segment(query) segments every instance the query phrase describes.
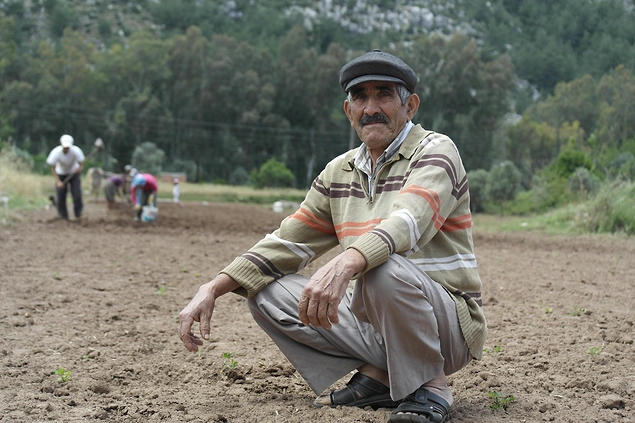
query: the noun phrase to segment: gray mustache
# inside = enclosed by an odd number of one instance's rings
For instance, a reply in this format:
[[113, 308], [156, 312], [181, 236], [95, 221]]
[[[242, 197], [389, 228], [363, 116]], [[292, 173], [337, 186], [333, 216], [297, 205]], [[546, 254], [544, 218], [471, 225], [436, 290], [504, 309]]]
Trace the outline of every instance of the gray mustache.
[[382, 123], [386, 124], [389, 122], [388, 117], [382, 114], [376, 114], [371, 116], [365, 115], [360, 119], [360, 125], [363, 126], [372, 123]]

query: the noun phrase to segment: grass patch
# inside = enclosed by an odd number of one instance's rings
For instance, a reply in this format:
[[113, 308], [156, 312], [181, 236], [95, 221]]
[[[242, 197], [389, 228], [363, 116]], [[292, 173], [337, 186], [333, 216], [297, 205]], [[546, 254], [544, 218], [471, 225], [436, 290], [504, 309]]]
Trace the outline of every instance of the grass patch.
[[28, 210], [40, 209], [49, 202], [45, 193], [45, 188], [48, 183], [53, 190], [53, 181], [51, 176], [48, 177], [31, 173], [28, 165], [22, 162], [14, 152], [11, 146], [5, 143], [0, 151], [0, 199], [8, 201], [0, 201], [0, 224], [6, 225], [21, 218], [19, 211]]
[[[276, 201], [290, 201], [300, 203], [304, 198], [306, 194], [306, 190], [283, 188], [276, 188], [256, 189], [251, 187], [222, 185], [207, 183], [181, 183], [181, 188], [180, 201], [211, 202], [249, 203], [252, 204], [271, 204]], [[159, 182], [158, 195], [160, 199], [172, 200], [172, 183]]]

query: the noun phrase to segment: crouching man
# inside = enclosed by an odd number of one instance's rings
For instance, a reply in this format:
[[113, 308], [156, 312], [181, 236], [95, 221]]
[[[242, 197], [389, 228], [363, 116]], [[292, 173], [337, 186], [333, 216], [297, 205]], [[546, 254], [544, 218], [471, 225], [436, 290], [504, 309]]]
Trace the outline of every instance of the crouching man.
[[[480, 359], [487, 332], [481, 301], [481, 284], [473, 248], [467, 176], [457, 149], [448, 137], [411, 123], [421, 102], [415, 91], [417, 77], [414, 71], [397, 57], [375, 49], [345, 64], [340, 71], [340, 84], [347, 95], [343, 109], [363, 144], [331, 161], [317, 177], [300, 208], [282, 222], [281, 226], [223, 269], [213, 280], [202, 286], [180, 314], [180, 338], [188, 350], [195, 351], [204, 341], [192, 332], [193, 322], [199, 322], [202, 339], [210, 339], [210, 322], [216, 299], [232, 291], [248, 296], [248, 306], [256, 322], [269, 335], [317, 395], [356, 368], [356, 372], [345, 387], [317, 396], [314, 406], [394, 407], [388, 422], [446, 422], [453, 399], [446, 377], [466, 366], [473, 358]], [[306, 265], [337, 245], [343, 251], [308, 278], [298, 274]], [[353, 292], [346, 290], [351, 280], [355, 280]]]

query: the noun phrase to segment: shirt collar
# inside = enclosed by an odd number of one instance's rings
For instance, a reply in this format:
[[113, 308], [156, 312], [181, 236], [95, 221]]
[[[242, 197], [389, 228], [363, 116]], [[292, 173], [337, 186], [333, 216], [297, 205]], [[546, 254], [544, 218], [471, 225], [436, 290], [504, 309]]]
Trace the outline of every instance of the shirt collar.
[[[389, 160], [398, 152], [400, 147], [414, 125], [411, 121], [408, 121], [398, 136], [390, 144], [378, 159], [376, 168]], [[366, 145], [362, 143], [359, 149], [353, 158], [355, 166], [369, 173], [370, 171], [372, 161]]]

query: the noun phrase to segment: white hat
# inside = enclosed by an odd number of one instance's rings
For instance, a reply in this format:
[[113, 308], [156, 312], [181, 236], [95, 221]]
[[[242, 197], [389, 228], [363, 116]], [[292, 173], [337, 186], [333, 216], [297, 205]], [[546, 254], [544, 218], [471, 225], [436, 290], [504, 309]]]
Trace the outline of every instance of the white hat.
[[65, 134], [61, 136], [60, 140], [60, 144], [61, 144], [63, 148], [68, 148], [74, 144], [74, 140], [72, 136]]

